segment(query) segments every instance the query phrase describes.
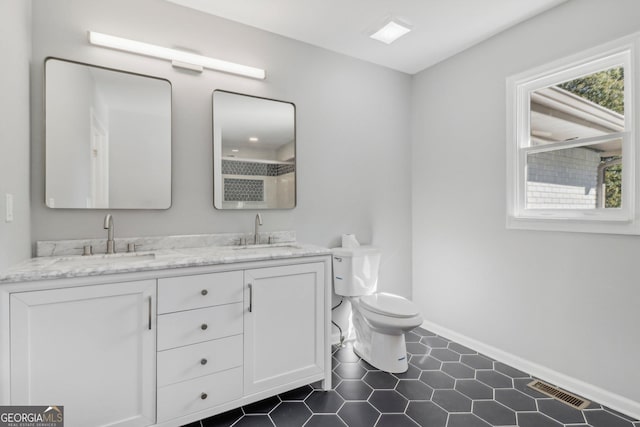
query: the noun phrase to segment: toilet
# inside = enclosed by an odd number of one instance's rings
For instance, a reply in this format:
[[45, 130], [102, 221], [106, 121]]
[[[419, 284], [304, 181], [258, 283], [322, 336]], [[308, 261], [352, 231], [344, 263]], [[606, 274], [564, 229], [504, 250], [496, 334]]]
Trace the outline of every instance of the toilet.
[[381, 254], [379, 249], [371, 246], [361, 246], [352, 248], [332, 248], [334, 292], [350, 301], [352, 308], [352, 322], [355, 332], [354, 352], [372, 366], [387, 372], [396, 373], [405, 372], [408, 368], [406, 348], [404, 333], [422, 324], [422, 316], [414, 303], [400, 296], [388, 293], [377, 292], [378, 272]]

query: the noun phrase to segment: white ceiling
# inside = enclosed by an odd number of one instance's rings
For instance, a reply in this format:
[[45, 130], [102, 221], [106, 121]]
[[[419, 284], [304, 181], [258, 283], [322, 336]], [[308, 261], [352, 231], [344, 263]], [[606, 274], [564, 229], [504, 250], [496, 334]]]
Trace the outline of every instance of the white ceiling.
[[[472, 46], [512, 26], [560, 4], [567, 0], [166, 0], [171, 2], [255, 27], [347, 55], [407, 73], [414, 74]], [[389, 46], [367, 37], [389, 17], [396, 17], [413, 26], [413, 31]]]

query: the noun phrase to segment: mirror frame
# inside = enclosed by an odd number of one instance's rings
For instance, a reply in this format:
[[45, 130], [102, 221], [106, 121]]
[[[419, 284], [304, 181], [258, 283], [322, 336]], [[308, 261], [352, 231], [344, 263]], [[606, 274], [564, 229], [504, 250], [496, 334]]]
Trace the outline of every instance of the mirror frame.
[[[167, 210], [171, 208], [173, 203], [173, 191], [174, 187], [173, 174], [173, 86], [171, 81], [166, 78], [150, 75], [99, 65], [68, 59], [52, 56], [48, 56], [44, 59], [43, 76], [43, 131], [44, 135], [43, 142], [44, 149], [43, 153], [44, 171], [43, 177], [44, 183], [44, 203], [47, 208], [60, 210], [64, 209], [83, 210], [98, 210], [102, 211], [107, 210]], [[46, 109], [47, 101], [47, 63], [50, 59], [99, 69], [109, 71], [158, 80], [168, 83], [169, 87], [169, 110], [170, 114], [169, 119], [169, 176], [169, 198], [167, 207], [112, 207], [102, 208], [70, 207], [50, 207], [47, 198], [47, 158], [46, 154], [47, 150], [47, 113]]]
[[[256, 210], [290, 210], [296, 208], [298, 199], [297, 195], [298, 183], [298, 160], [297, 137], [297, 107], [295, 103], [272, 98], [265, 97], [221, 89], [215, 89], [212, 93], [211, 97], [212, 115], [212, 166], [213, 176], [213, 205], [216, 210], [239, 211]], [[258, 207], [236, 208], [226, 208], [216, 206], [216, 194], [217, 190], [216, 177], [216, 155], [222, 156], [222, 142], [220, 142], [220, 151], [218, 154], [216, 148], [215, 123], [216, 117], [215, 110], [214, 97], [216, 92], [242, 96], [262, 100], [290, 104], [293, 108], [293, 137], [294, 159], [294, 174], [295, 178], [293, 184], [293, 205], [289, 207], [257, 208]], [[224, 191], [222, 181], [219, 185], [222, 194]]]

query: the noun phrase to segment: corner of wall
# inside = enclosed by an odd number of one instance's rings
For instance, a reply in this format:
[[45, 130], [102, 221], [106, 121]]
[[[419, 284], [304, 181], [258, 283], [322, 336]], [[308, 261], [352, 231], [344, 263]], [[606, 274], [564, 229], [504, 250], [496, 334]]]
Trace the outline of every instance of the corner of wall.
[[[0, 100], [0, 114], [7, 125], [0, 129], [0, 204], [0, 269], [4, 269], [31, 256], [30, 240], [30, 88], [31, 34], [31, 1], [13, 0], [0, 3], [0, 38], [13, 41], [0, 47], [0, 54], [11, 67], [6, 67], [0, 87], [3, 96]], [[6, 217], [6, 194], [11, 194], [13, 201], [13, 221], [8, 221]]]

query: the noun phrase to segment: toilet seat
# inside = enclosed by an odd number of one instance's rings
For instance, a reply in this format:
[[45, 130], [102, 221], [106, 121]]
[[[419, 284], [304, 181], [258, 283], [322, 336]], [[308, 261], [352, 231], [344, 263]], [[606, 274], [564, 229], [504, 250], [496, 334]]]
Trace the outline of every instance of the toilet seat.
[[417, 316], [420, 314], [417, 306], [412, 302], [407, 299], [397, 295], [381, 292], [361, 297], [359, 300], [362, 306], [367, 310], [380, 315], [397, 318], [409, 318]]

